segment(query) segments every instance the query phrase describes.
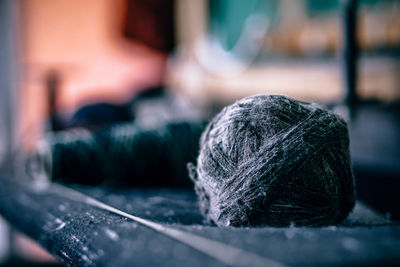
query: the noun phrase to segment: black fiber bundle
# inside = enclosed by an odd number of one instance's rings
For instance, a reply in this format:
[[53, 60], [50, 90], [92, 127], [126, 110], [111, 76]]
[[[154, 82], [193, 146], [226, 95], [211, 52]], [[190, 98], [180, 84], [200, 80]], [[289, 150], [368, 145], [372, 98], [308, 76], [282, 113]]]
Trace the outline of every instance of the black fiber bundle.
[[258, 95], [243, 99], [225, 108], [209, 123], [200, 140], [200, 153], [197, 160], [197, 167], [189, 163], [190, 178], [194, 181], [202, 212], [208, 220], [220, 226], [251, 226], [264, 225], [283, 226], [291, 224], [313, 226], [335, 224], [343, 220], [354, 206], [355, 201], [354, 180], [350, 163], [348, 130], [345, 121], [338, 116], [313, 104], [304, 103], [279, 95]]
[[51, 180], [67, 183], [74, 183], [96, 185], [105, 182], [110, 185], [148, 186], [153, 187], [167, 186], [178, 187], [192, 186], [186, 168], [188, 162], [195, 160], [198, 153], [198, 141], [205, 125], [201, 123], [176, 122], [149, 129], [143, 129], [132, 123], [117, 124], [94, 133], [82, 128], [73, 129], [51, 135], [42, 140], [41, 144], [47, 146], [47, 149], [38, 149], [47, 153], [39, 153], [41, 168]]

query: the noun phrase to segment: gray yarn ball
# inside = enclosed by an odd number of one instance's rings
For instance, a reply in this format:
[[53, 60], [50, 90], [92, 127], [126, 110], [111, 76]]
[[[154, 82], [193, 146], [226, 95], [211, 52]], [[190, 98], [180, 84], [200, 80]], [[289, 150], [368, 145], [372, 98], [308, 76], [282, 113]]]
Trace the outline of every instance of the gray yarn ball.
[[348, 131], [346, 123], [342, 118], [313, 104], [301, 102], [280, 95], [258, 95], [245, 98], [225, 108], [209, 123], [200, 140], [200, 153], [197, 160], [197, 168], [192, 164], [188, 165], [190, 176], [194, 182], [202, 213], [209, 221], [221, 226], [251, 226], [264, 225], [283, 226], [291, 224], [313, 226], [335, 224], [343, 220], [353, 208], [355, 201], [354, 179], [351, 168]]

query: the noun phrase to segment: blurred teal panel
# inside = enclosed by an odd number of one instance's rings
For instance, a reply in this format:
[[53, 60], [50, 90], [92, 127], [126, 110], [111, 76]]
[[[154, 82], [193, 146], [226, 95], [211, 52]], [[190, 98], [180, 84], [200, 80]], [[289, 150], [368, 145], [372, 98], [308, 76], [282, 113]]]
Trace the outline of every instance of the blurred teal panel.
[[322, 12], [329, 12], [338, 8], [340, 0], [307, 0], [306, 3], [306, 8], [309, 14], [312, 15], [316, 15], [321, 13]]
[[[305, 1], [306, 5], [306, 9], [310, 15], [320, 15], [321, 13], [334, 11], [338, 9], [340, 2], [340, 0], [307, 0]], [[400, 3], [400, 1], [398, 0], [358, 0], [359, 5], [362, 6], [378, 6], [383, 4], [387, 4], [391, 3], [396, 2]]]
[[[224, 49], [230, 50], [235, 46], [243, 31], [246, 20], [254, 13], [263, 14], [269, 19], [270, 26], [279, 23], [280, 13], [280, 0], [209, 0], [209, 12], [210, 16], [209, 21], [209, 31], [212, 36], [218, 40]], [[341, 0], [302, 0], [305, 6], [306, 11], [309, 16], [322, 15], [338, 11]], [[358, 0], [359, 6], [365, 6], [372, 7], [375, 9], [386, 4], [395, 2], [400, 3], [400, 0]], [[301, 1], [299, 0], [291, 0], [294, 1]]]
[[278, 12], [277, 0], [209, 0], [210, 14], [210, 21], [209, 25], [211, 34], [219, 39], [223, 47], [228, 50], [232, 49], [238, 40], [243, 30], [244, 24], [251, 14], [258, 13], [264, 14], [269, 18], [271, 23], [275, 22]]

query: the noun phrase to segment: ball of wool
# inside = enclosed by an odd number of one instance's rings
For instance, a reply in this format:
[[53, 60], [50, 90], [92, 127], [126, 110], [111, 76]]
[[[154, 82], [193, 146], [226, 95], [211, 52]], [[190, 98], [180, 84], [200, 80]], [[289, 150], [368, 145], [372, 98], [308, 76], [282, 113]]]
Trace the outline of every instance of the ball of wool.
[[316, 105], [297, 101], [280, 95], [258, 95], [245, 98], [223, 109], [208, 125], [202, 134], [200, 142], [200, 151], [196, 166], [189, 164], [190, 177], [194, 181], [201, 211], [208, 220], [220, 226], [251, 226], [264, 225], [283, 226], [291, 224], [313, 226], [335, 224], [343, 220], [353, 208], [355, 201], [354, 179], [351, 168], [348, 131], [346, 123], [342, 118]]

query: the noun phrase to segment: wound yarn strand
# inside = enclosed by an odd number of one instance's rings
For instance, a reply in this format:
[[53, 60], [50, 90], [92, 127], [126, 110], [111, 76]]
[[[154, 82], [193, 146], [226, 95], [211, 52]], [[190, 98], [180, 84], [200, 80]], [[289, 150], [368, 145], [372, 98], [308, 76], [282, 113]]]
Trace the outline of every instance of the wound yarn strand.
[[282, 226], [294, 223], [298, 225], [321, 225], [336, 224], [345, 218], [355, 204], [354, 179], [350, 164], [348, 130], [345, 121], [337, 115], [314, 104], [309, 104], [278, 95], [257, 95], [240, 100], [224, 109], [209, 123], [200, 140], [200, 151], [196, 168], [193, 163], [189, 165], [189, 172], [199, 196], [200, 208], [208, 220], [222, 226], [246, 226], [269, 225]]

